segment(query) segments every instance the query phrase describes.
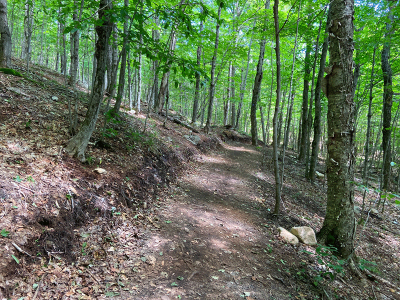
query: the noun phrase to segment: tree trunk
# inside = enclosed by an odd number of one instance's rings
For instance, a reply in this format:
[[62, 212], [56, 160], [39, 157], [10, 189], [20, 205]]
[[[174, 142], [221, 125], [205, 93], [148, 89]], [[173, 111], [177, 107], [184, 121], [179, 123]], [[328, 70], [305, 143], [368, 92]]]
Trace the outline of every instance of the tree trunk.
[[24, 28], [24, 38], [22, 56], [21, 58], [26, 60], [26, 61], [27, 70], [29, 70], [29, 65], [31, 58], [31, 50], [32, 52], [31, 42], [33, 30], [33, 19], [34, 5], [34, 1], [32, 0], [27, 0], [25, 3], [25, 7]]
[[279, 16], [278, 12], [279, 8], [279, 0], [275, 0], [273, 11], [274, 17], [275, 37], [276, 43], [275, 47], [276, 57], [276, 64], [277, 68], [276, 73], [277, 82], [276, 95], [275, 109], [273, 121], [273, 161], [274, 165], [275, 185], [275, 203], [274, 214], [278, 215], [280, 210], [281, 196], [281, 184], [279, 171], [278, 150], [278, 126], [279, 110], [281, 98], [281, 71], [280, 48], [280, 39]]
[[272, 101], [273, 94], [274, 78], [273, 59], [273, 52], [272, 41], [271, 43], [271, 63], [270, 61], [271, 67], [271, 77], [270, 96], [268, 105], [267, 116], [267, 122], [266, 129], [267, 135], [266, 139], [267, 143], [269, 143], [270, 137], [270, 116]]
[[[127, 55], [128, 33], [128, 26], [129, 16], [127, 15], [126, 14], [123, 29], [123, 43], [121, 55], [121, 64], [119, 76], [118, 88], [116, 100], [115, 104], [113, 108], [112, 113], [114, 115], [118, 115], [122, 101], [124, 89], [125, 89], [125, 79], [126, 67]], [[129, 4], [129, 0], [124, 0], [124, 7], [127, 11]]]
[[[71, 37], [71, 51], [70, 72], [69, 85], [74, 86], [76, 83], [77, 79], [77, 75], [79, 60], [79, 30], [77, 30], [72, 33], [70, 33]], [[81, 4], [78, 17], [78, 1], [74, 0], [74, 4], [73, 21], [76, 22], [80, 22], [83, 10], [84, 2], [84, 0], [81, 0]]]
[[119, 63], [118, 42], [117, 25], [113, 25], [112, 33], [113, 39], [112, 37], [113, 42], [109, 47], [110, 49], [111, 47], [110, 52], [108, 55], [109, 63], [107, 69], [107, 77], [108, 79], [107, 92], [110, 98], [114, 98], [117, 86], [118, 64]]
[[[253, 89], [252, 99], [251, 106], [251, 112], [250, 116], [251, 122], [251, 131], [252, 145], [257, 146], [258, 142], [257, 121], [257, 104], [259, 100], [260, 96], [261, 86], [263, 74], [263, 66], [265, 51], [266, 41], [266, 37], [263, 37], [260, 43], [260, 51], [258, 61]], [[264, 26], [262, 30], [262, 34], [265, 35], [267, 28], [267, 17], [265, 17]], [[265, 9], [269, 9], [269, 1], [266, 1]]]
[[[328, 36], [326, 36], [324, 40], [320, 61], [320, 65], [315, 91], [315, 108], [314, 131], [314, 135], [312, 145], [312, 153], [310, 159], [310, 165], [308, 177], [313, 183], [315, 181], [316, 167], [318, 160], [319, 149], [319, 145], [321, 137], [321, 86], [323, 79], [325, 66], [328, 47]], [[329, 24], [329, 20], [327, 20], [327, 24]]]
[[310, 151], [310, 142], [311, 132], [313, 125], [313, 121], [312, 112], [314, 97], [314, 89], [315, 77], [317, 60], [319, 53], [319, 42], [320, 34], [322, 26], [322, 19], [320, 22], [318, 34], [316, 42], [315, 50], [315, 54], [312, 72], [311, 91], [309, 107], [308, 115], [307, 120], [307, 131], [306, 144], [305, 165], [305, 178], [309, 178], [309, 171]]
[[[235, 123], [231, 125], [236, 129], [237, 129], [239, 125], [239, 121], [242, 114], [242, 108], [243, 104], [244, 94], [246, 87], [248, 74], [249, 70], [249, 66], [251, 58], [251, 50], [253, 38], [253, 33], [252, 36], [250, 40], [248, 52], [247, 57], [247, 63], [246, 70], [244, 71], [242, 70], [241, 82], [240, 89], [240, 101], [238, 105], [237, 113]], [[254, 28], [255, 26], [255, 21], [253, 27]], [[253, 32], [255, 31], [254, 29]]]
[[233, 128], [235, 126], [236, 116], [236, 111], [235, 92], [235, 76], [236, 70], [235, 66], [232, 66], [231, 76], [230, 81], [230, 86], [231, 92], [230, 90], [231, 96], [231, 116], [230, 124]]
[[[197, 120], [198, 108], [199, 104], [200, 92], [200, 73], [198, 72], [196, 72], [195, 78], [196, 76], [195, 90], [194, 101], [193, 105], [192, 120], [192, 124], [194, 124]], [[200, 46], [198, 46], [197, 51], [197, 65], [199, 69], [200, 67], [201, 59], [202, 47]], [[200, 28], [202, 28], [202, 21], [201, 24]]]
[[207, 119], [206, 124], [204, 129], [206, 133], [210, 133], [209, 132], [211, 126], [211, 122], [214, 98], [215, 90], [215, 72], [217, 55], [218, 51], [219, 39], [220, 19], [221, 15], [221, 11], [223, 3], [219, 1], [218, 6], [218, 15], [216, 27], [216, 36], [215, 40], [214, 51], [211, 64], [211, 73], [210, 80], [209, 99], [208, 108]]
[[[166, 95], [168, 88], [169, 78], [170, 72], [169, 70], [165, 72], [164, 73], [161, 82], [159, 90], [157, 104], [158, 102], [158, 106], [159, 107], [155, 108], [160, 114], [162, 110], [164, 105]], [[175, 48], [176, 44], [176, 37], [175, 28], [173, 28], [171, 34], [169, 49], [169, 54], [172, 58]], [[170, 62], [168, 57], [167, 64], [166, 62], [168, 68], [170, 66]]]
[[354, 126], [353, 75], [353, 51], [354, 47], [353, 38], [353, 26], [354, 4], [353, 0], [332, 1], [330, 5], [329, 17], [331, 21], [328, 25], [329, 39], [330, 66], [326, 68], [327, 74], [323, 81], [323, 90], [328, 99], [328, 156], [326, 161], [328, 186], [327, 191], [327, 203], [326, 214], [323, 225], [318, 235], [318, 241], [336, 247], [342, 257], [347, 258], [353, 254], [354, 250], [355, 223], [354, 212], [354, 189], [353, 185], [354, 177], [354, 141], [355, 137]]
[[11, 67], [11, 54], [12, 44], [10, 31], [8, 26], [7, 13], [7, 0], [0, 0], [0, 37], [1, 35], [0, 42], [0, 67], [4, 67], [8, 68]]
[[383, 47], [381, 55], [381, 64], [383, 75], [384, 84], [383, 99], [383, 110], [382, 108], [383, 116], [382, 141], [383, 155], [383, 163], [382, 170], [383, 176], [382, 189], [384, 193], [389, 189], [389, 181], [391, 164], [391, 125], [392, 127], [391, 118], [391, 111], [393, 102], [392, 71], [390, 61], [390, 51], [392, 34], [393, 34], [392, 30], [393, 14], [391, 5], [395, 3], [393, 0], [388, 0], [389, 6], [389, 21], [386, 25], [385, 41]]
[[311, 43], [308, 39], [307, 41], [305, 59], [304, 83], [303, 90], [302, 113], [300, 123], [301, 121], [301, 130], [299, 150], [299, 155], [298, 159], [301, 161], [304, 161], [306, 156], [307, 142], [307, 135], [308, 135], [307, 131], [307, 127], [308, 121], [307, 123], [308, 114], [309, 78], [311, 71], [310, 67], [311, 53], [312, 48]]
[[[138, 56], [138, 60], [137, 79], [137, 91], [136, 96], [137, 94], [136, 103], [136, 109], [137, 107], [136, 113], [139, 113], [141, 110], [141, 101], [142, 81], [142, 67], [143, 61], [142, 56], [142, 52], [140, 49]], [[140, 35], [140, 47], [142, 47], [143, 41], [143, 37], [144, 36]]]
[[81, 161], [85, 161], [85, 151], [91, 136], [94, 130], [103, 97], [103, 87], [105, 78], [105, 74], [107, 62], [108, 46], [109, 39], [113, 25], [110, 21], [110, 16], [108, 12], [112, 3], [107, 0], [100, 0], [100, 8], [98, 12], [99, 20], [103, 20], [101, 25], [96, 25], [96, 30], [98, 37], [96, 44], [95, 56], [97, 61], [97, 70], [92, 93], [85, 119], [79, 132], [69, 141], [65, 150], [70, 155], [76, 157]]

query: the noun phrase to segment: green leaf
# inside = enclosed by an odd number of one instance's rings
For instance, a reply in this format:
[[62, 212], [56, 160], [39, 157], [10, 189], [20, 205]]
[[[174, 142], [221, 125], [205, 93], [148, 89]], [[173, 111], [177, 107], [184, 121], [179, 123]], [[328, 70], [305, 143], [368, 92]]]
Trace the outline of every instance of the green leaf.
[[13, 258], [17, 263], [18, 265], [20, 263], [19, 259], [13, 255], [11, 255]]
[[177, 279], [182, 281], [184, 278], [182, 276], [178, 276]]
[[10, 233], [11, 232], [4, 230], [6, 229], [2, 229], [2, 232], [1, 230], [0, 235], [4, 237], [8, 237]]
[[179, 285], [175, 282], [173, 282], [172, 281], [171, 286], [176, 287]]
[[22, 182], [22, 180], [19, 175], [15, 177], [14, 180], [18, 182]]
[[168, 221], [165, 221], [165, 223], [169, 224], [173, 221], [166, 220]]
[[141, 257], [141, 260], [144, 262], [148, 261], [147, 260], [147, 258], [145, 257]]

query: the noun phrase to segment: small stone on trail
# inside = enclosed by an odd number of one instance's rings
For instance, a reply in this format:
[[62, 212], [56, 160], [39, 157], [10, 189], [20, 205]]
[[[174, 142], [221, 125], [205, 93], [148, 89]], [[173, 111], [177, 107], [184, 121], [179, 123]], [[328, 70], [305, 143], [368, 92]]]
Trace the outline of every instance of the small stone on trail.
[[189, 230], [186, 226], [184, 229], [185, 232], [189, 233]]
[[305, 226], [301, 226], [303, 227], [294, 227], [289, 231], [293, 234], [297, 237], [298, 237], [300, 241], [301, 241], [305, 244], [310, 245], [315, 245], [318, 243], [317, 242], [314, 230], [312, 228]]
[[293, 245], [295, 245], [299, 243], [299, 241], [297, 237], [285, 229], [281, 227], [279, 227], [278, 230], [280, 235], [284, 240]]
[[370, 213], [377, 214], [379, 214], [379, 211], [377, 209], [373, 208], [371, 210], [370, 208]]
[[98, 173], [99, 174], [105, 174], [107, 171], [105, 169], [101, 168], [97, 168], [93, 170], [95, 171], [94, 172]]
[[150, 265], [155, 265], [156, 261], [156, 259], [153, 255], [149, 255], [145, 258], [147, 258], [146, 263], [148, 263]]

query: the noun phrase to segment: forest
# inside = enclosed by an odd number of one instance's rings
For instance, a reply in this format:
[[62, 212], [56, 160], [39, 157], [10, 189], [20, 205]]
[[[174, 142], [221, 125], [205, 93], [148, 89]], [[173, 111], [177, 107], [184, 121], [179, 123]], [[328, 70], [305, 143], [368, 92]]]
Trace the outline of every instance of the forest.
[[[72, 282], [86, 289], [47, 294], [43, 288], [43, 297], [67, 299], [85, 295], [85, 299], [120, 296], [126, 299], [161, 299], [143, 282], [135, 286], [146, 292], [126, 295], [123, 282], [131, 271], [149, 277], [158, 260], [153, 249], [180, 249], [189, 256], [188, 273], [179, 273], [179, 264], [161, 272], [169, 281], [168, 298], [201, 299], [233, 299], [290, 299], [280, 284], [287, 285], [287, 278], [295, 277], [297, 286], [286, 289], [298, 299], [350, 299], [352, 287], [347, 284], [342, 296], [338, 291], [348, 278], [358, 277], [359, 299], [396, 299], [399, 295], [398, 256], [392, 252], [399, 245], [400, 169], [400, 30], [400, 6], [397, 0], [360, 1], [348, 0], [317, 1], [285, 0], [168, 1], [104, 0], [95, 1], [33, 0], [0, 0], [0, 85], [3, 164], [0, 171], [3, 175], [0, 197], [3, 208], [0, 229], [4, 244], [14, 233], [19, 242], [10, 244], [25, 261], [9, 252], [14, 268], [24, 265], [24, 272], [8, 273], [9, 262], [0, 262], [0, 279], [11, 281], [35, 272], [36, 283], [29, 282], [30, 294], [21, 294], [22, 286], [0, 285], [0, 298], [36, 299], [44, 280], [65, 271], [50, 265], [52, 259], [69, 262], [78, 260], [98, 288], [91, 289], [79, 279]], [[253, 210], [248, 221], [263, 223], [263, 229], [275, 226], [263, 250], [267, 258], [271, 255], [277, 228], [302, 224], [315, 228], [318, 244], [317, 248], [303, 248], [303, 255], [313, 255], [316, 268], [307, 273], [289, 253], [281, 259], [285, 275], [268, 276], [276, 282], [270, 285], [266, 273], [249, 275], [251, 293], [238, 283], [245, 275], [232, 275], [233, 280], [240, 288], [233, 294], [222, 294], [223, 284], [200, 289], [198, 295], [189, 293], [196, 276], [216, 281], [226, 272], [222, 266], [213, 276], [206, 271], [217, 262], [208, 259], [204, 269], [189, 255], [197, 251], [207, 257], [215, 254], [200, 250], [207, 229], [191, 241], [194, 250], [182, 242], [152, 247], [140, 241], [155, 239], [149, 227], [162, 232], [172, 222], [179, 223], [165, 241], [196, 231], [174, 214], [183, 211], [196, 221], [208, 218], [208, 212], [193, 216], [175, 202], [156, 204], [162, 198], [173, 202], [170, 185], [181, 202], [199, 206], [185, 197], [201, 197], [217, 203], [213, 195], [232, 198], [232, 219], [244, 217], [235, 209], [248, 205], [234, 197], [257, 199], [252, 208], [267, 213], [263, 222]], [[89, 256], [104, 258], [112, 253], [109, 264], [112, 283], [103, 288], [102, 266], [91, 274]], [[136, 250], [125, 255], [139, 258], [124, 264], [119, 261], [114, 246], [129, 236]], [[370, 245], [383, 235], [382, 228], [391, 234], [388, 248], [382, 253], [369, 247], [359, 250], [363, 234]], [[21, 239], [15, 226], [22, 217], [46, 229], [33, 229]], [[388, 274], [379, 273], [368, 251], [385, 258], [378, 264], [382, 269], [389, 254], [395, 257]], [[390, 289], [377, 295], [374, 289], [362, 291], [366, 285], [365, 277]], [[235, 182], [229, 189], [232, 173], [255, 186], [250, 191]], [[49, 149], [41, 163], [24, 149]], [[88, 248], [99, 235], [110, 250]], [[13, 196], [24, 198], [26, 215], [10, 212], [23, 205]], [[226, 231], [230, 223], [222, 215], [213, 217]], [[34, 209], [28, 210], [24, 193], [32, 193]], [[42, 272], [35, 271], [34, 255], [42, 259]], [[42, 169], [42, 181], [34, 176], [36, 169], [28, 161]], [[295, 212], [297, 199], [303, 206], [301, 219]], [[211, 163], [220, 159], [230, 161], [230, 167]], [[137, 230], [122, 234], [123, 223]], [[257, 243], [242, 252], [254, 255]], [[278, 291], [270, 297], [263, 292], [274, 288]], [[247, 176], [259, 169], [266, 174]], [[54, 167], [53, 172], [43, 165], [45, 161]], [[44, 263], [42, 254], [46, 252], [50, 262]], [[201, 173], [191, 162], [200, 162]], [[103, 231], [95, 234], [97, 221]], [[240, 258], [237, 268], [242, 268], [245, 259]], [[113, 234], [112, 226], [118, 228], [118, 238]], [[351, 275], [340, 275], [344, 267]], [[38, 198], [46, 204], [37, 208]], [[50, 185], [49, 171], [56, 185]], [[242, 238], [240, 230], [232, 235]], [[224, 181], [216, 175], [221, 170]], [[88, 196], [91, 204], [83, 203]]]

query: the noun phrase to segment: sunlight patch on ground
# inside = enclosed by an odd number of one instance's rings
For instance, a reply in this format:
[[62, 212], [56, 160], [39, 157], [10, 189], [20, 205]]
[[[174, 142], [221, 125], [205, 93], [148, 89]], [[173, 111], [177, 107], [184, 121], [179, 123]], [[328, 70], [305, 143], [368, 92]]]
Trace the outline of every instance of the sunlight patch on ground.
[[235, 151], [238, 151], [250, 153], [258, 154], [258, 151], [254, 149], [249, 149], [241, 146], [237, 146], [236, 148], [236, 146], [224, 144], [224, 148]]
[[146, 245], [149, 249], [153, 249], [151, 250], [157, 251], [165, 247], [165, 245], [172, 241], [163, 237], [154, 233], [153, 233], [151, 237], [151, 239], [147, 240]]
[[[183, 207], [181, 206], [176, 208], [176, 214], [184, 215], [186, 220], [188, 220], [191, 225], [205, 229], [209, 231], [210, 235], [219, 235], [229, 236], [230, 238], [245, 237], [251, 239], [255, 239], [253, 232], [255, 229], [251, 226], [248, 225], [243, 221], [237, 218], [237, 214], [234, 216], [230, 216], [229, 213], [221, 214], [221, 207], [214, 212], [207, 211], [203, 211], [197, 207], [192, 208], [188, 207]], [[243, 214], [243, 218], [247, 218], [245, 214]], [[208, 208], [212, 208], [209, 205]], [[222, 246], [226, 248], [226, 245]], [[213, 243], [212, 241], [209, 242]]]
[[207, 156], [203, 156], [201, 162], [206, 163], [213, 163], [226, 164], [230, 163], [228, 161], [220, 157], [213, 157]]

